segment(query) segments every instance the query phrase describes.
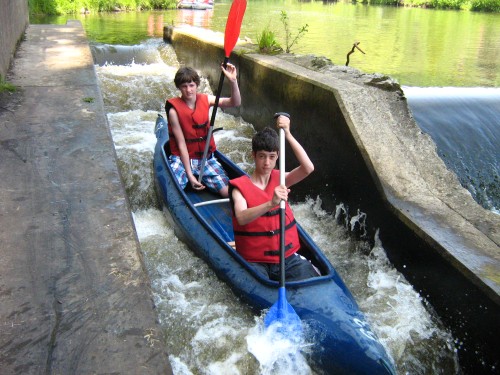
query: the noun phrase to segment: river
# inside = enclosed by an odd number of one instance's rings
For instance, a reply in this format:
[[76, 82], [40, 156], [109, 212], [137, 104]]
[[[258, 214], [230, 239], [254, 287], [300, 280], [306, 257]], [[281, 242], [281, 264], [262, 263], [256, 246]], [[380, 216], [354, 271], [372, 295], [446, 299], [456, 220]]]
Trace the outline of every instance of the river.
[[[155, 141], [153, 127], [156, 114], [163, 111], [164, 99], [178, 94], [172, 82], [178, 64], [174, 51], [161, 40], [163, 25], [187, 23], [223, 31], [229, 3], [223, 1], [210, 12], [174, 11], [77, 16], [82, 22], [90, 39], [110, 125], [147, 269], [150, 276], [160, 321], [166, 333], [166, 344], [175, 374], [290, 374], [290, 368], [260, 355], [259, 351], [271, 351], [270, 347], [252, 348], [258, 318], [236, 298], [225, 284], [219, 281], [202, 261], [194, 256], [184, 244], [176, 238], [159, 209], [153, 186], [152, 158]], [[356, 40], [367, 54], [351, 54], [351, 66], [370, 72], [381, 72], [391, 75], [408, 87], [409, 104], [418, 102], [412, 98], [434, 98], [435, 86], [482, 86], [498, 92], [500, 65], [500, 19], [498, 15], [365, 6], [346, 3], [303, 2], [270, 0], [250, 2], [243, 22], [242, 35], [255, 40], [258, 32], [271, 23], [279, 26], [279, 11], [286, 8], [295, 29], [307, 22], [311, 28], [293, 52], [323, 54], [339, 65]], [[352, 239], [344, 225], [337, 224], [336, 215], [342, 212], [342, 202], [333, 213], [325, 212], [316, 196], [292, 205], [299, 221], [324, 251], [352, 292], [373, 328], [395, 363], [400, 374], [455, 374], [460, 372], [457, 351], [463, 345], [454, 339], [425, 300], [387, 260], [382, 243], [376, 239], [373, 249], [367, 242]], [[224, 131], [216, 133], [219, 148], [246, 169], [249, 165], [248, 150], [253, 127], [241, 119], [220, 113], [217, 117], [218, 126], [224, 126]], [[487, 114], [493, 123], [492, 160], [498, 174], [498, 112]], [[424, 130], [448, 140], [441, 126], [430, 119]], [[315, 374], [314, 364], [302, 363], [296, 374]], [[463, 139], [469, 142], [471, 137], [482, 142], [471, 128]], [[64, 23], [67, 17], [59, 17], [49, 22]], [[461, 134], [451, 132], [451, 137], [460, 140]], [[203, 81], [203, 90], [209, 91], [208, 85]]]

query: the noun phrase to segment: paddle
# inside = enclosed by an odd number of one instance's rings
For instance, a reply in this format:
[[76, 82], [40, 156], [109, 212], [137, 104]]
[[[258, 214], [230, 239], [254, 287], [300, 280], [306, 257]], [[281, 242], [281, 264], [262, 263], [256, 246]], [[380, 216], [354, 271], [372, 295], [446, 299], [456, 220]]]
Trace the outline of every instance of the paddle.
[[[225, 58], [223, 64], [225, 69], [229, 60], [229, 57], [239, 37], [242, 20], [246, 9], [246, 0], [234, 0], [231, 6], [226, 24], [224, 40], [224, 44]], [[206, 140], [206, 143], [200, 167], [199, 182], [201, 182], [210, 144], [210, 140], [212, 136], [216, 114], [224, 81], [224, 72], [221, 72], [218, 89], [217, 90], [216, 97], [212, 112], [209, 129]]]
[[[286, 203], [283, 199], [280, 203], [280, 275], [278, 301], [271, 307], [264, 319], [265, 326], [268, 327], [272, 324], [277, 322], [281, 323], [281, 327], [280, 331], [294, 335], [301, 332], [302, 328], [300, 318], [286, 299], [285, 278], [285, 207]], [[285, 184], [285, 131], [281, 128], [279, 129], [280, 141], [279, 169], [280, 173], [280, 186]], [[286, 113], [281, 112], [275, 114], [275, 118], [281, 115], [291, 117]]]

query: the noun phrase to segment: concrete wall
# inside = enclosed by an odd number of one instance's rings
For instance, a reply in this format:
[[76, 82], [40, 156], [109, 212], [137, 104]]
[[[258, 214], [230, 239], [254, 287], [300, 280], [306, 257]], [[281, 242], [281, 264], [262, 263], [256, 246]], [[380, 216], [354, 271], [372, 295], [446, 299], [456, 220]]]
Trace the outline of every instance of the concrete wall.
[[[292, 119], [292, 131], [307, 150], [316, 167], [315, 173], [304, 183], [294, 188], [294, 194], [320, 196], [326, 209], [333, 212], [340, 201], [348, 207], [347, 220], [361, 211], [367, 214], [366, 238], [372, 240], [377, 229], [391, 261], [432, 305], [455, 336], [466, 343], [459, 350], [461, 364], [467, 372], [478, 372], [499, 364], [495, 349], [500, 343], [500, 338], [494, 332], [499, 332], [500, 288], [498, 277], [500, 273], [500, 217], [480, 207], [447, 168], [437, 154], [432, 140], [420, 131], [409, 111], [403, 92], [396, 82], [382, 75], [368, 75], [351, 68], [334, 66], [321, 58], [285, 55], [271, 56], [256, 54], [253, 46], [238, 45], [229, 59], [238, 67], [242, 102], [240, 108], [230, 111], [255, 125], [257, 129], [272, 124], [272, 115], [279, 111], [290, 112]], [[220, 78], [220, 64], [223, 60], [222, 35], [192, 28], [172, 29], [166, 28], [165, 36], [173, 45], [181, 64], [192, 66], [208, 78], [215, 92]], [[287, 166], [292, 167], [293, 160], [287, 160]]]
[[28, 0], [0, 0], [0, 77], [4, 79], [11, 63], [18, 43], [21, 39], [26, 28], [29, 22]]

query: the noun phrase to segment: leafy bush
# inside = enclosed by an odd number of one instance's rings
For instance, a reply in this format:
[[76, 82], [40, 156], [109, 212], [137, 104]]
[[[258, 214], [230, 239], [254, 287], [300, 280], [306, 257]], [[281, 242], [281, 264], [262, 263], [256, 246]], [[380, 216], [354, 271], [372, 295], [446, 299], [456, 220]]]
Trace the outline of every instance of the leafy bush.
[[500, 12], [500, 0], [354, 0], [356, 1], [372, 5], [394, 5], [398, 6], [421, 7], [440, 9], [455, 9], [490, 12]]
[[56, 15], [78, 13], [82, 11], [101, 12], [101, 11], [128, 10], [157, 9], [171, 9], [175, 8], [177, 4], [177, 0], [29, 0], [29, 8], [31, 14], [37, 14]]
[[370, 0], [370, 4], [375, 5], [401, 5], [401, 4], [400, 0]]
[[498, 0], [471, 0], [470, 3], [470, 10], [477, 11], [496, 12], [500, 12], [500, 1]]

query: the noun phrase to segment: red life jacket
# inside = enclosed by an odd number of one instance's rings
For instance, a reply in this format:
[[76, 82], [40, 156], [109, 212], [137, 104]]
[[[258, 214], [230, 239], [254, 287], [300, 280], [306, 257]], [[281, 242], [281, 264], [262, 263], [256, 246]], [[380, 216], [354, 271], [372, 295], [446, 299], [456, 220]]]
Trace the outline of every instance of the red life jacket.
[[[280, 209], [278, 205], [260, 217], [245, 225], [239, 225], [233, 212], [232, 218], [235, 237], [236, 249], [247, 261], [251, 262], [274, 263], [279, 263], [280, 237], [280, 224], [279, 213]], [[248, 176], [243, 176], [229, 181], [230, 185], [237, 188], [246, 200], [248, 208], [255, 207], [272, 199], [274, 192], [274, 188], [279, 185], [279, 170], [273, 170], [268, 184], [265, 190], [262, 190], [253, 184]], [[288, 203], [286, 203], [285, 216], [285, 258], [288, 257], [298, 251], [300, 247], [299, 238], [293, 213]]]
[[[190, 159], [201, 159], [203, 155], [210, 123], [209, 122], [209, 109], [208, 96], [204, 94], [197, 94], [195, 110], [193, 110], [179, 97], [167, 100], [165, 107], [166, 112], [168, 117], [169, 110], [173, 107], [176, 110], [184, 136]], [[169, 142], [172, 155], [180, 156], [179, 148], [175, 139], [169, 127], [169, 133], [170, 137]], [[210, 140], [210, 144], [209, 153], [213, 153], [216, 147], [213, 135]]]

